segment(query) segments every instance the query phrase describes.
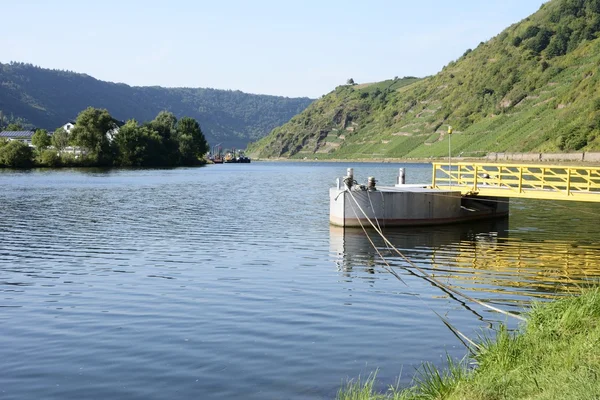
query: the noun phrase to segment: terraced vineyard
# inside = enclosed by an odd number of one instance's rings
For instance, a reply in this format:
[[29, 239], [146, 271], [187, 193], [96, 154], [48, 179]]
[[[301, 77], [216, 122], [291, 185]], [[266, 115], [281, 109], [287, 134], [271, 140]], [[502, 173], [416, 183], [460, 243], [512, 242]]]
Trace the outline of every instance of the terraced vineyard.
[[553, 152], [600, 150], [600, 38], [600, 0], [553, 0], [543, 5], [537, 13], [510, 27], [486, 43], [482, 43], [474, 50], [468, 49], [459, 60], [450, 62], [436, 75], [419, 80], [415, 78], [395, 79], [372, 84], [340, 86], [313, 104], [286, 124], [273, 130], [269, 136], [249, 146], [248, 151], [256, 157], [329, 158], [423, 158], [445, 156], [448, 148], [446, 133], [449, 124], [455, 128], [452, 140], [453, 153], [465, 156], [480, 156], [490, 152], [525, 152], [530, 151]]

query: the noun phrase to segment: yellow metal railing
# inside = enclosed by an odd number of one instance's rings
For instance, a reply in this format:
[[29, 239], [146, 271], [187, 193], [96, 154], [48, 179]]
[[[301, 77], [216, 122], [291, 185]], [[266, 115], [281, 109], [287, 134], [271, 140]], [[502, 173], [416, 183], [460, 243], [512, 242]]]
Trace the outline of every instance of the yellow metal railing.
[[447, 190], [455, 190], [466, 193], [499, 197], [515, 197], [558, 200], [566, 200], [596, 202], [600, 202], [600, 168], [596, 167], [497, 164], [479, 163], [457, 163], [453, 164], [433, 163], [432, 187]]

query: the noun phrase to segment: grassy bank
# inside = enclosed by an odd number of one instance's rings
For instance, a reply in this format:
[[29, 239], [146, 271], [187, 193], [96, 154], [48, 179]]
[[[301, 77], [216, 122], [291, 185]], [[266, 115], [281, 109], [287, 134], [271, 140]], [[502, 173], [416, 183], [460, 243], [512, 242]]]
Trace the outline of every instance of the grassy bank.
[[429, 365], [424, 365], [413, 382], [414, 386], [404, 390], [392, 388], [386, 393], [374, 392], [374, 378], [349, 383], [338, 394], [339, 399], [531, 399], [600, 399], [600, 289], [591, 289], [577, 297], [571, 297], [552, 302], [536, 304], [529, 314], [527, 324], [523, 326], [520, 332], [513, 334], [501, 328], [495, 339], [480, 339], [479, 348], [470, 359], [478, 366], [474, 369], [467, 368], [467, 363], [451, 363], [446, 371], [442, 372]]

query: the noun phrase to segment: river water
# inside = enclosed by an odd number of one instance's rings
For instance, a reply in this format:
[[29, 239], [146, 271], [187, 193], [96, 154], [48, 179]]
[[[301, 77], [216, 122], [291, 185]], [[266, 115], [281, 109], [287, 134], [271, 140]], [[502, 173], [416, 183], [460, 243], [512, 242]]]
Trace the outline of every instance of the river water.
[[[400, 376], [401, 385], [408, 385], [422, 361], [442, 366], [446, 355], [462, 358], [466, 351], [434, 311], [469, 336], [492, 335], [499, 322], [515, 323], [478, 305], [459, 301], [403, 269], [407, 264], [388, 250], [379, 238], [373, 241], [403, 280], [391, 276], [362, 232], [332, 228], [328, 225], [328, 189], [351, 165], [360, 181], [373, 174], [381, 183], [393, 183], [399, 167], [406, 167], [408, 182], [428, 182], [431, 166], [423, 164], [257, 163], [160, 170], [66, 170], [0, 171], [0, 399], [186, 399], [190, 398], [301, 399], [333, 398], [344, 381], [378, 371], [378, 388], [385, 388]], [[510, 219], [441, 227], [403, 229], [386, 232], [393, 244], [437, 278], [474, 297], [510, 311], [524, 312], [532, 301], [556, 298], [597, 280], [600, 275], [600, 206], [591, 204], [512, 200]]]

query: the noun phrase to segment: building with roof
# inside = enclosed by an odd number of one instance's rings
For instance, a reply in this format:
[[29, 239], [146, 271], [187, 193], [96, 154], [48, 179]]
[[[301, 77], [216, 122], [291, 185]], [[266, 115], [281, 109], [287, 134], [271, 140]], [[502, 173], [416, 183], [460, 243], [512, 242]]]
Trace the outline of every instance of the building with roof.
[[69, 134], [71, 133], [71, 131], [75, 126], [75, 122], [73, 121], [69, 121], [61, 127]]
[[20, 141], [29, 145], [31, 145], [32, 136], [33, 136], [35, 132], [33, 131], [28, 130], [26, 131], [1, 131], [0, 134], [0, 138], [2, 138], [10, 140], [16, 140]]

